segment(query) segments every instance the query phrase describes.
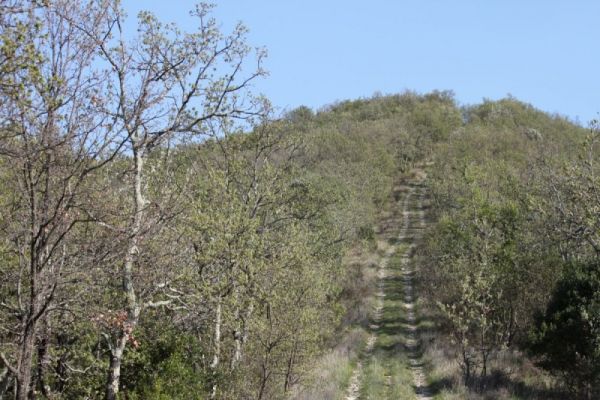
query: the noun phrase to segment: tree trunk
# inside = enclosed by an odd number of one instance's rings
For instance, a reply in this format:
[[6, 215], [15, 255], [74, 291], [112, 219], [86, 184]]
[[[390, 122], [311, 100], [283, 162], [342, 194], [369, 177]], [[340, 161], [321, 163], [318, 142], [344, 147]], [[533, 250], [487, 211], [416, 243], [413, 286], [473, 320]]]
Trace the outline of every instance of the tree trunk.
[[468, 354], [468, 352], [464, 347], [462, 350], [463, 365], [464, 367], [463, 371], [464, 383], [466, 387], [470, 384], [471, 372], [471, 360]]
[[27, 400], [31, 389], [33, 355], [35, 346], [35, 336], [36, 325], [35, 321], [30, 321], [25, 328], [18, 365], [17, 385], [16, 392], [16, 400]]
[[263, 362], [261, 374], [261, 378], [259, 390], [257, 400], [262, 400], [264, 395], [265, 395], [266, 386], [270, 375], [267, 365]]
[[246, 342], [248, 338], [248, 322], [253, 312], [254, 305], [251, 303], [244, 314], [239, 313], [239, 307], [236, 313], [236, 319], [241, 321], [238, 326], [238, 329], [234, 333], [234, 337], [235, 347], [233, 356], [231, 362], [230, 370], [235, 370], [241, 361], [242, 356], [243, 346]]
[[294, 368], [297, 349], [298, 344], [296, 339], [292, 348], [291, 353], [288, 358], [288, 360], [285, 377], [284, 388], [284, 393], [288, 392], [292, 385], [293, 369]]
[[47, 383], [45, 377], [46, 373], [46, 369], [50, 361], [49, 358], [48, 345], [50, 338], [50, 328], [46, 318], [42, 321], [41, 326], [40, 339], [37, 348], [37, 372], [36, 381], [33, 386], [38, 388], [42, 395], [47, 398], [50, 397], [50, 388]]
[[234, 332], [234, 353], [232, 358], [230, 368], [232, 371], [236, 369], [238, 364], [241, 360], [242, 354], [242, 333], [239, 329]]
[[222, 299], [219, 294], [216, 310], [214, 333], [214, 348], [213, 359], [210, 366], [212, 372], [212, 376], [213, 382], [210, 399], [216, 399], [217, 389], [216, 376], [220, 361], [221, 337], [222, 313]]
[[122, 336], [118, 341], [116, 346], [111, 352], [111, 357], [109, 369], [109, 374], [107, 382], [106, 392], [105, 396], [106, 400], [116, 400], [119, 391], [120, 377], [122, 358], [126, 342]]
[[137, 325], [139, 317], [140, 309], [133, 286], [132, 275], [134, 257], [137, 252], [137, 245], [131, 245], [130, 250], [126, 259], [123, 276], [123, 285], [127, 302], [127, 318], [121, 329], [115, 345], [111, 352], [111, 358], [107, 383], [106, 392], [106, 400], [115, 400], [119, 391], [120, 375], [123, 354], [128, 341], [133, 330]]
[[[242, 348], [242, 332], [244, 323], [241, 319], [241, 314], [239, 304], [236, 308], [234, 315], [234, 319], [236, 322], [236, 328], [233, 333], [234, 345], [234, 352], [231, 358], [230, 365], [230, 370], [234, 371], [238, 364], [241, 358]], [[236, 289], [236, 302], [239, 301], [239, 293]]]
[[8, 390], [9, 389], [12, 378], [12, 376], [8, 369], [9, 368], [4, 367], [0, 372], [0, 400], [3, 399], [5, 394]]
[[487, 376], [487, 367], [488, 355], [488, 351], [484, 349], [483, 349], [481, 354], [482, 356], [482, 366], [481, 377], [484, 378]]
[[481, 377], [484, 378], [487, 376], [487, 365], [489, 353], [489, 349], [486, 345], [487, 329], [482, 330], [481, 339], [481, 350], [482, 366]]
[[143, 155], [137, 145], [137, 138], [133, 142], [134, 164], [135, 168], [134, 173], [133, 191], [134, 193], [134, 212], [133, 221], [130, 231], [130, 237], [128, 245], [128, 249], [122, 271], [123, 290], [126, 301], [126, 318], [121, 328], [115, 345], [111, 351], [111, 358], [108, 375], [105, 398], [107, 400], [116, 400], [119, 390], [122, 359], [126, 345], [133, 331], [137, 325], [141, 308], [138, 302], [134, 286], [133, 275], [133, 271], [136, 259], [139, 253], [138, 245], [144, 220], [144, 209], [146, 205], [146, 201], [143, 194], [143, 172], [144, 160]]
[[38, 313], [39, 312], [38, 291], [39, 279], [38, 260], [39, 254], [36, 244], [36, 212], [35, 199], [32, 191], [30, 190], [31, 201], [30, 216], [30, 238], [27, 244], [30, 255], [29, 264], [29, 281], [30, 287], [28, 293], [28, 309], [26, 314], [22, 318], [22, 340], [17, 359], [16, 393], [15, 400], [27, 400], [31, 389], [32, 377], [33, 355], [34, 355]]

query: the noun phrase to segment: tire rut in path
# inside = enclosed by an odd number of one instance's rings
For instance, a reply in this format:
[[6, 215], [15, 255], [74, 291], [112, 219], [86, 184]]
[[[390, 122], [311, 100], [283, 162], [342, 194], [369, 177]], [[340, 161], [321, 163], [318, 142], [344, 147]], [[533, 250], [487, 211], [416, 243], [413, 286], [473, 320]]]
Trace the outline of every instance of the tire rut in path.
[[410, 367], [412, 371], [415, 390], [418, 399], [423, 400], [429, 400], [433, 398], [431, 390], [427, 384], [426, 376], [419, 350], [419, 339], [415, 311], [415, 307], [414, 284], [413, 279], [415, 271], [414, 263], [411, 263], [413, 251], [416, 246], [416, 241], [420, 239], [425, 228], [425, 214], [423, 208], [423, 192], [419, 197], [417, 208], [417, 220], [418, 224], [415, 228], [409, 248], [402, 257], [402, 272], [404, 287], [404, 293], [405, 307], [407, 312], [408, 328], [409, 333], [406, 345], [410, 362]]
[[378, 272], [378, 291], [376, 295], [377, 299], [375, 310], [374, 309], [373, 323], [369, 325], [370, 332], [366, 342], [364, 354], [359, 360], [351, 378], [346, 399], [347, 400], [356, 400], [360, 398], [361, 381], [363, 369], [363, 359], [368, 358], [371, 354], [375, 345], [377, 338], [376, 330], [379, 329], [379, 321], [380, 321], [383, 309], [383, 299], [385, 296], [381, 283], [385, 277], [385, 268], [389, 259], [393, 253], [393, 249], [389, 249], [386, 253], [385, 257], [380, 264]]
[[[416, 240], [420, 239], [421, 233], [425, 226], [425, 220], [422, 205], [423, 190], [420, 188], [416, 207], [417, 211], [409, 209], [411, 197], [415, 195], [417, 185], [413, 184], [409, 185], [401, 207], [402, 222], [400, 231], [396, 238], [396, 244], [389, 247], [380, 263], [378, 273], [378, 282], [377, 301], [372, 324], [368, 327], [370, 331], [366, 344], [364, 353], [359, 359], [351, 377], [347, 390], [345, 400], [358, 400], [360, 396], [363, 371], [363, 364], [368, 361], [372, 354], [377, 338], [377, 331], [380, 327], [380, 322], [383, 310], [385, 293], [384, 288], [384, 281], [386, 277], [386, 268], [390, 259], [397, 249], [399, 243], [406, 241], [410, 243], [408, 248], [404, 252], [401, 258], [402, 266], [402, 275], [404, 286], [404, 296], [407, 315], [409, 334], [405, 346], [408, 352], [415, 390], [416, 397], [421, 400], [432, 399], [431, 392], [427, 386], [425, 375], [418, 351], [419, 344], [414, 307], [413, 282], [412, 276], [414, 271], [410, 270], [409, 266], [413, 251], [416, 246]], [[411, 227], [411, 215], [418, 214], [418, 227]], [[386, 375], [388, 386], [392, 379], [391, 375]]]

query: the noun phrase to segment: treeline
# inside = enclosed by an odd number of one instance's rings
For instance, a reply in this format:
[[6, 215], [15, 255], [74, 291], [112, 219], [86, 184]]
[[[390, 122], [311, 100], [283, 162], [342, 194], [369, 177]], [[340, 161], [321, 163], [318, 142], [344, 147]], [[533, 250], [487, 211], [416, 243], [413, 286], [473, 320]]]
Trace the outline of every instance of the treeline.
[[526, 353], [540, 366], [557, 376], [575, 398], [595, 398], [599, 395], [600, 361], [600, 287], [598, 261], [599, 206], [598, 197], [598, 131], [596, 126], [584, 129], [558, 116], [550, 116], [512, 98], [488, 102], [463, 109], [465, 124], [450, 135], [449, 140], [437, 147], [430, 179], [432, 216], [435, 224], [428, 234], [423, 253], [424, 261], [420, 278], [431, 304], [441, 311], [443, 329], [454, 344], [465, 384], [480, 391], [493, 384], [492, 374], [507, 374], [508, 370], [490, 371], [490, 365], [510, 352], [520, 350], [521, 364]]
[[447, 137], [462, 121], [450, 93], [438, 92], [423, 96], [412, 93], [335, 104], [317, 113], [303, 107], [274, 119], [267, 101], [251, 94], [251, 83], [265, 74], [261, 66], [264, 51], [253, 52], [247, 44], [243, 25], [224, 35], [204, 4], [193, 11], [199, 29], [187, 34], [147, 13], [139, 14], [138, 37], [126, 40], [124, 14], [117, 2], [67, 0], [42, 2], [16, 0], [1, 4], [0, 116], [0, 398], [255, 399], [281, 398], [303, 378], [313, 359], [332, 341], [348, 303], [349, 276], [340, 260], [351, 245], [370, 244], [377, 209], [387, 197], [398, 174], [428, 155], [435, 142]]

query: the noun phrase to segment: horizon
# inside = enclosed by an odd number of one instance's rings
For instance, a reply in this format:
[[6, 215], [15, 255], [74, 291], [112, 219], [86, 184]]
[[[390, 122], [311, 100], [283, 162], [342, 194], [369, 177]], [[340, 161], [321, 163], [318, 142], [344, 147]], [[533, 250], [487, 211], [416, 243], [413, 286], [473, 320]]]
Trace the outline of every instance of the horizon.
[[[338, 101], [371, 97], [375, 93], [401, 93], [407, 90], [422, 93], [451, 90], [460, 105], [477, 104], [485, 99], [496, 100], [510, 95], [548, 113], [565, 117], [584, 126], [597, 117], [600, 110], [600, 80], [596, 77], [595, 66], [600, 58], [595, 51], [595, 38], [600, 37], [600, 27], [593, 19], [600, 14], [600, 3], [587, 0], [569, 3], [532, 1], [524, 4], [515, 0], [482, 4], [464, 0], [450, 3], [406, 1], [395, 3], [379, 0], [366, 5], [356, 1], [319, 3], [313, 0], [281, 2], [268, 0], [256, 2], [218, 1], [212, 15], [227, 33], [239, 20], [249, 29], [248, 42], [251, 46], [265, 47], [269, 54], [264, 65], [270, 75], [256, 84], [257, 91], [266, 95], [279, 110], [291, 110], [303, 105], [315, 110]], [[186, 1], [167, 4], [159, 0], [136, 1], [125, 0], [123, 4], [132, 25], [141, 9], [153, 12], [164, 22], [176, 22], [185, 30], [193, 30], [193, 19], [187, 14], [196, 2]]]

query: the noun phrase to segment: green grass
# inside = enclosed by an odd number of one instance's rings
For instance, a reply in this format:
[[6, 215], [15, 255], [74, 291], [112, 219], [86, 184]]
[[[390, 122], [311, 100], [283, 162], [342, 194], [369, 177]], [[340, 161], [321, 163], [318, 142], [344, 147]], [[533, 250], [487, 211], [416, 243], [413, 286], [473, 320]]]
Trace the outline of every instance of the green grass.
[[[361, 400], [411, 400], [416, 399], [413, 376], [408, 357], [408, 351], [405, 345], [409, 333], [407, 315], [404, 305], [404, 295], [405, 291], [402, 270], [402, 257], [409, 249], [409, 240], [397, 241], [398, 229], [403, 226], [402, 215], [390, 213], [387, 217], [397, 220], [387, 224], [386, 229], [377, 233], [377, 249], [369, 254], [364, 252], [359, 258], [352, 260], [353, 263], [361, 263], [365, 268], [356, 286], [369, 286], [370, 290], [358, 290], [361, 309], [354, 312], [353, 322], [364, 326], [354, 326], [339, 339], [351, 349], [350, 355], [333, 352], [322, 358], [313, 371], [313, 380], [309, 390], [304, 390], [300, 395], [290, 396], [295, 400], [317, 399], [322, 400], [341, 400], [346, 398], [349, 381], [355, 370], [358, 359], [362, 360], [361, 388]], [[378, 302], [376, 294], [378, 288], [377, 267], [384, 258], [391, 246], [395, 246], [395, 252], [387, 262], [386, 275], [382, 282], [385, 295], [383, 299], [383, 307], [376, 331], [377, 339], [372, 350], [368, 355], [365, 351], [366, 340], [369, 334], [366, 328], [366, 321], [372, 318], [372, 311]], [[354, 339], [348, 340], [351, 335]]]
[[406, 350], [404, 345], [407, 338], [408, 324], [404, 302], [404, 288], [402, 277], [400, 256], [406, 251], [407, 246], [399, 246], [398, 250], [389, 260], [384, 281], [384, 289], [385, 295], [382, 313], [379, 323], [379, 327], [376, 331], [377, 339], [371, 356], [365, 361], [361, 391], [361, 399], [381, 400], [390, 399], [410, 400], [416, 398], [413, 385], [413, 376], [410, 368]]

